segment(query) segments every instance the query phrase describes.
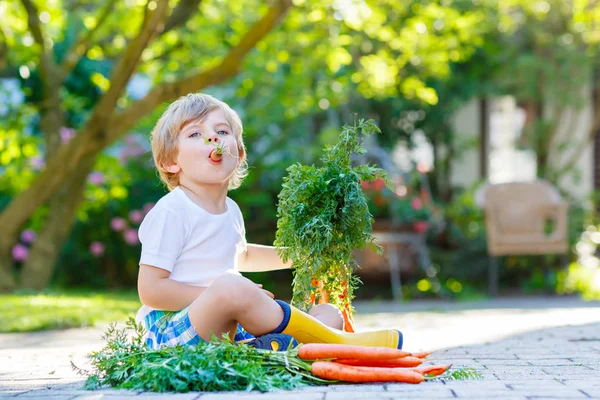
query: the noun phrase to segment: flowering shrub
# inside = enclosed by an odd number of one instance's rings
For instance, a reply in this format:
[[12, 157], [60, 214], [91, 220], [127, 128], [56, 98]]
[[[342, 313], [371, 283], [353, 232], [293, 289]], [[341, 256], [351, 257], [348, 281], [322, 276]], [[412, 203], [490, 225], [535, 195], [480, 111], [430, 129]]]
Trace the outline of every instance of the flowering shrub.
[[558, 276], [558, 284], [557, 291], [562, 294], [567, 293], [580, 292], [585, 299], [590, 300], [596, 300], [600, 299], [600, 230], [598, 226], [590, 225], [581, 235], [579, 242], [575, 245], [575, 249], [577, 256], [577, 260], [569, 265], [567, 271], [561, 271]]
[[423, 199], [427, 196], [421, 191], [414, 191], [413, 188], [408, 188], [397, 181], [394, 185], [393, 191], [386, 185], [383, 179], [378, 179], [373, 182], [362, 181], [362, 186], [364, 191], [367, 196], [371, 213], [376, 220], [388, 220], [409, 226], [416, 232], [424, 232], [428, 230], [432, 210]]

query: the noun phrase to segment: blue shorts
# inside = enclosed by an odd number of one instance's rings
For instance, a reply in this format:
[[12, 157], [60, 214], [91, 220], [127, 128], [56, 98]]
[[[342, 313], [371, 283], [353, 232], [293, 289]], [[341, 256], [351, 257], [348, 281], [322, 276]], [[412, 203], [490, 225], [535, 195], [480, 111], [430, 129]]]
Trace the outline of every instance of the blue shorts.
[[[195, 345], [205, 341], [195, 332], [188, 315], [188, 307], [176, 312], [174, 311], [152, 310], [144, 319], [144, 327], [147, 331], [143, 338], [145, 344], [152, 349], [157, 349], [163, 346], [190, 345]], [[255, 338], [246, 331], [238, 324], [234, 341], [241, 341]]]

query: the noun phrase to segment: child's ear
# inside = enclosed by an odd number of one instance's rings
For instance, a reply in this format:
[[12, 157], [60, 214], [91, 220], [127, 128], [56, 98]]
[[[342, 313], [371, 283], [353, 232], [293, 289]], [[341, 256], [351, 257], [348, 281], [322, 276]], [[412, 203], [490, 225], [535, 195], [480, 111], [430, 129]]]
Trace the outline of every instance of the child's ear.
[[177, 174], [181, 169], [178, 164], [174, 164], [166, 166], [164, 164], [163, 167], [167, 172], [174, 174]]

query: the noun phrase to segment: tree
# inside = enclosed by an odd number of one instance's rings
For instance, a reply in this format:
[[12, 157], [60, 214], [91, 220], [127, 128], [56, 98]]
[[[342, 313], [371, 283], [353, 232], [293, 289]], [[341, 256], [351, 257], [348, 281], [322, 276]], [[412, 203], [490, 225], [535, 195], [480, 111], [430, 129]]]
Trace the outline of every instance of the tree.
[[[181, 0], [172, 9], [167, 0], [149, 1], [142, 7], [110, 0], [100, 9], [84, 2], [57, 4], [55, 9], [47, 5], [41, 8], [31, 0], [22, 0], [21, 5], [9, 3], [9, 23], [3, 27], [0, 42], [9, 49], [9, 62], [23, 62], [18, 55], [11, 57], [24, 38], [32, 37], [37, 50], [25, 52], [39, 57], [38, 69], [42, 87], [42, 97], [38, 105], [40, 116], [40, 129], [45, 135], [47, 166], [27, 189], [17, 195], [0, 215], [0, 223], [4, 231], [0, 239], [0, 290], [11, 290], [16, 286], [9, 254], [21, 227], [42, 204], [49, 203], [49, 216], [23, 269], [21, 287], [38, 289], [45, 287], [51, 276], [53, 263], [69, 231], [74, 213], [82, 199], [83, 185], [99, 152], [127, 132], [147, 114], [162, 103], [174, 99], [191, 91], [197, 91], [225, 81], [239, 72], [244, 58], [279, 22], [291, 5], [289, 0], [276, 1], [271, 7], [261, 6], [245, 14], [248, 21], [254, 21], [249, 29], [239, 21], [236, 29], [221, 29], [220, 34], [225, 36], [224, 45], [212, 56], [205, 56], [199, 63], [189, 57], [186, 64], [194, 64], [193, 73], [184, 75], [184, 70], [175, 69], [178, 73], [153, 74], [157, 79], [165, 78], [165, 82], [158, 84], [141, 99], [134, 100], [123, 94], [135, 71], [146, 72], [150, 69], [168, 67], [166, 57], [173, 49], [194, 46], [188, 42], [184, 47], [178, 38], [178, 32], [187, 26], [210, 26], [215, 17], [213, 4], [212, 14], [201, 15], [198, 11], [200, 0]], [[60, 130], [65, 121], [65, 104], [60, 91], [72, 70], [85, 55], [90, 56], [90, 52], [105, 55], [113, 61], [109, 78], [99, 74], [95, 76], [102, 93], [74, 138], [64, 145], [60, 145]], [[66, 21], [81, 20], [85, 26], [80, 24], [76, 38], [64, 56], [58, 60], [53, 49], [53, 40], [67, 37]], [[128, 20], [125, 33], [119, 32], [119, 21]], [[19, 22], [27, 21], [27, 34]], [[61, 6], [71, 10], [68, 14], [59, 11]], [[189, 37], [191, 32], [184, 32], [180, 35]], [[153, 58], [147, 54], [159, 54]]]
[[[355, 92], [368, 99], [402, 96], [434, 105], [438, 99], [435, 90], [426, 83], [427, 78], [449, 76], [451, 63], [469, 59], [481, 40], [486, 14], [476, 7], [468, 7], [469, 1], [458, 0], [453, 3], [378, 0], [344, 5], [336, 1], [298, 0], [293, 8], [289, 1], [280, 0], [270, 8], [255, 0], [228, 3], [227, 12], [219, 8], [221, 3], [196, 0], [181, 0], [171, 7], [166, 2], [153, 0], [139, 8], [132, 3], [109, 0], [99, 9], [93, 2], [69, 1], [41, 7], [31, 0], [23, 0], [6, 7], [7, 18], [2, 18], [0, 48], [10, 48], [6, 70], [31, 70], [41, 81], [39, 96], [30, 96], [41, 112], [39, 131], [45, 136], [47, 165], [26, 190], [18, 193], [0, 215], [4, 233], [0, 240], [0, 289], [9, 290], [17, 284], [11, 274], [10, 250], [22, 225], [43, 205], [49, 209], [48, 216], [22, 273], [21, 286], [41, 288], [49, 281], [56, 256], [70, 230], [70, 222], [81, 201], [84, 182], [100, 152], [132, 129], [165, 102], [186, 93], [222, 83], [222, 98], [250, 115], [248, 127], [258, 132], [270, 124], [282, 133], [274, 143], [283, 143], [294, 134], [299, 139], [307, 130], [318, 132], [323, 126], [322, 110], [337, 106], [349, 116], [355, 104], [345, 105]], [[92, 82], [97, 93], [87, 97], [79, 119], [71, 119], [68, 97], [76, 92], [68, 84], [82, 63], [91, 60], [103, 63], [92, 67], [84, 79]], [[124, 90], [135, 74], [143, 74], [156, 85], [142, 98], [134, 98]], [[64, 126], [76, 128], [78, 133], [66, 144], [60, 144], [60, 129]], [[284, 25], [274, 30], [282, 15], [289, 9]]]

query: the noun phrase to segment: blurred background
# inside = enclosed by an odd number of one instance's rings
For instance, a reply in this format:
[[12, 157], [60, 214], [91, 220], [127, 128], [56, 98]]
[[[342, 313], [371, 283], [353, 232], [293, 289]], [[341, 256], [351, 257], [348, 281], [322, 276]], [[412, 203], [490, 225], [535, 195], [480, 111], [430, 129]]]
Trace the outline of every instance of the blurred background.
[[[242, 117], [251, 172], [242, 187], [230, 193], [244, 213], [248, 242], [273, 244], [277, 219], [277, 198], [287, 167], [294, 163], [316, 164], [324, 146], [335, 143], [344, 124], [353, 124], [355, 116], [374, 119], [383, 132], [365, 143], [369, 153], [355, 160], [384, 167], [392, 177], [393, 191], [380, 181], [362, 183], [386, 256], [357, 250], [363, 284], [357, 291], [358, 299], [406, 301], [417, 299], [473, 300], [493, 296], [572, 294], [589, 299], [600, 299], [600, 277], [597, 191], [600, 187], [600, 82], [597, 60], [600, 37], [600, 3], [590, 0], [296, 0], [292, 1], [220, 0], [106, 0], [0, 1], [0, 292], [0, 313], [4, 314], [2, 332], [85, 325], [130, 315], [139, 305], [135, 288], [140, 249], [137, 230], [144, 216], [165, 192], [153, 167], [148, 133], [171, 100], [197, 90], [216, 96], [231, 105]], [[283, 299], [291, 298], [291, 270], [248, 275]]]

